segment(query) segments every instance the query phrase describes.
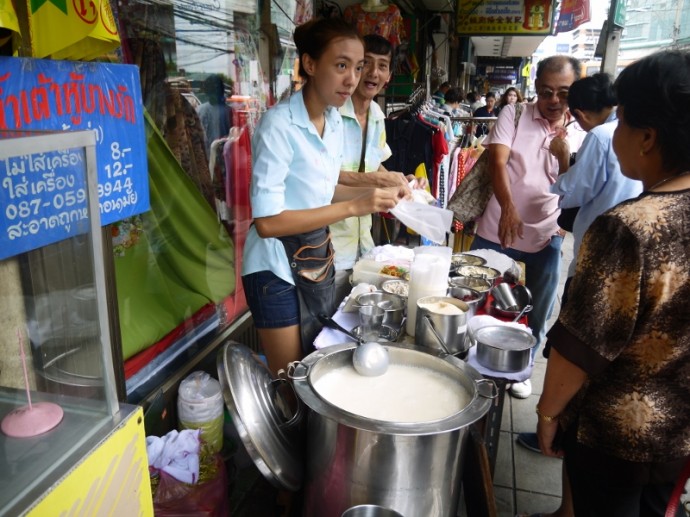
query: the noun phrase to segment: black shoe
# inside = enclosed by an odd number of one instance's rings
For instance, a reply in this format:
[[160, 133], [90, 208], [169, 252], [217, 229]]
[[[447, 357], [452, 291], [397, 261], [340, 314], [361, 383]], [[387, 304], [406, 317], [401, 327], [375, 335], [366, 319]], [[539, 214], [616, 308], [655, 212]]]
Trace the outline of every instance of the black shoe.
[[541, 453], [541, 450], [539, 446], [537, 435], [536, 433], [519, 433], [516, 441], [525, 448], [529, 450], [537, 453]]

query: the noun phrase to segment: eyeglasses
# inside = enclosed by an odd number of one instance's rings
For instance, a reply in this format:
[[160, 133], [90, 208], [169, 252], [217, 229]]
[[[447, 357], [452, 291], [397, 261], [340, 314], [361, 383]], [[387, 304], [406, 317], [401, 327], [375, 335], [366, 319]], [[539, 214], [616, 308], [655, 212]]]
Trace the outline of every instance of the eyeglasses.
[[554, 95], [558, 97], [559, 101], [564, 102], [568, 100], [569, 90], [560, 90], [555, 92], [549, 88], [542, 88], [537, 91], [539, 97], [542, 97], [548, 99], [552, 99]]

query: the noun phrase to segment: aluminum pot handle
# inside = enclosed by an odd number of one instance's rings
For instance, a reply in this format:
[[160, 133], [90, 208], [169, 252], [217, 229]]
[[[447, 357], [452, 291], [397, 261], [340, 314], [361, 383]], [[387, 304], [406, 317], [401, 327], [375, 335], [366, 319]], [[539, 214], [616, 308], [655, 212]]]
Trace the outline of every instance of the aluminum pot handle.
[[[278, 428], [287, 429], [297, 426], [303, 419], [305, 412], [304, 405], [298, 396], [293, 384], [285, 370], [282, 369], [278, 371], [278, 378], [271, 380], [271, 385], [277, 390], [278, 385], [285, 384], [289, 385], [293, 392], [297, 407], [293, 416], [288, 420], [279, 424]], [[280, 413], [277, 408], [273, 408], [276, 409], [276, 413]]]
[[490, 399], [494, 399], [498, 397], [499, 393], [498, 388], [493, 380], [484, 378], [476, 381], [476, 385], [478, 393], [481, 397]]
[[[288, 379], [293, 380], [303, 380], [307, 379], [309, 372], [310, 366], [301, 361], [294, 361], [289, 363], [288, 363], [286, 373], [282, 368], [279, 372], [279, 374], [284, 372]], [[305, 369], [305, 373], [302, 375], [295, 375], [295, 372], [298, 366], [302, 365]]]
[[452, 355], [449, 351], [444, 342], [436, 330], [431, 319], [428, 315], [423, 315], [422, 321], [426, 324], [439, 344], [445, 354]]

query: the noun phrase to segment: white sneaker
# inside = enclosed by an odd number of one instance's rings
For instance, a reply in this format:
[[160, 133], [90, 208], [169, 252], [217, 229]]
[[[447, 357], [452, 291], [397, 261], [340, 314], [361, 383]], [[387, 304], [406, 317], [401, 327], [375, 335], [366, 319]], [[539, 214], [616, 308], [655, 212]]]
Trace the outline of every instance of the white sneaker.
[[531, 395], [532, 391], [532, 387], [530, 379], [528, 379], [522, 382], [513, 383], [510, 389], [510, 395], [516, 398], [523, 399], [527, 398]]

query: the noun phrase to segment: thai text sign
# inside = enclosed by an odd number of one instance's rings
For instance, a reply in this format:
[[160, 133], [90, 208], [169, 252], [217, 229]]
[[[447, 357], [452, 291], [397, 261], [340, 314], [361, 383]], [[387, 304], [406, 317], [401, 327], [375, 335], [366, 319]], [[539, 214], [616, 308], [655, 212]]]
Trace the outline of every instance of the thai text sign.
[[[0, 131], [50, 131], [95, 130], [97, 135], [98, 192], [101, 223], [105, 225], [149, 210], [149, 190], [146, 145], [138, 68], [131, 65], [74, 62], [0, 57]], [[0, 220], [10, 218], [9, 205], [17, 207], [17, 214], [35, 210], [40, 204], [43, 218], [58, 214], [62, 208], [87, 209], [83, 183], [78, 185], [73, 167], [85, 166], [75, 154], [64, 153], [21, 156], [6, 160], [0, 165]], [[67, 207], [67, 191], [72, 193]], [[47, 198], [53, 200], [46, 206]]]
[[553, 0], [458, 0], [458, 15], [457, 32], [463, 35], [550, 35], [553, 28]]
[[[0, 259], [38, 248], [87, 231], [89, 227], [89, 215], [87, 203], [86, 162], [84, 147], [9, 157], [0, 160], [2, 213], [0, 217]], [[12, 140], [5, 140], [2, 144], [11, 144]]]

